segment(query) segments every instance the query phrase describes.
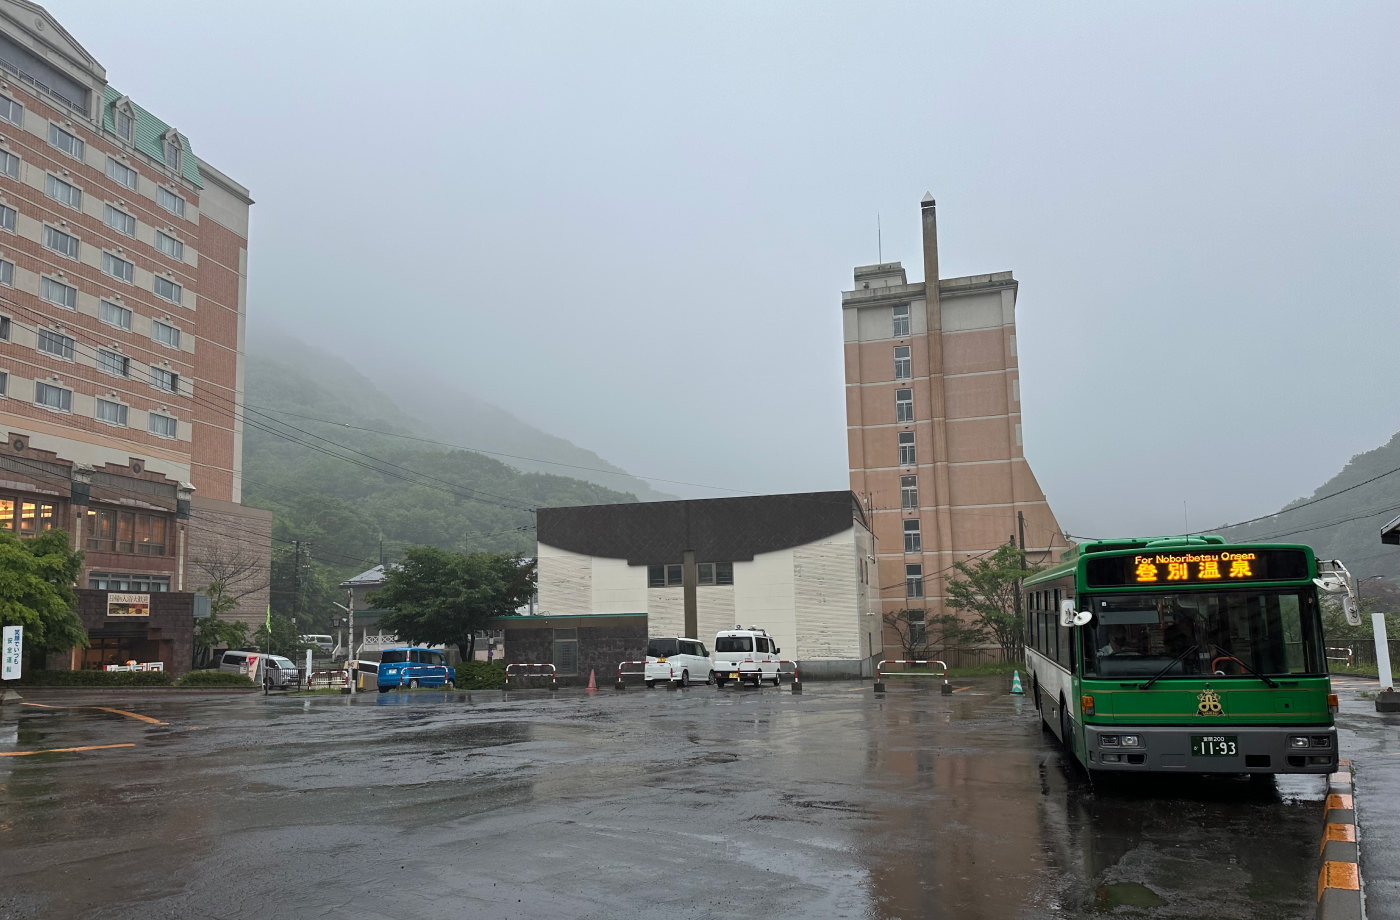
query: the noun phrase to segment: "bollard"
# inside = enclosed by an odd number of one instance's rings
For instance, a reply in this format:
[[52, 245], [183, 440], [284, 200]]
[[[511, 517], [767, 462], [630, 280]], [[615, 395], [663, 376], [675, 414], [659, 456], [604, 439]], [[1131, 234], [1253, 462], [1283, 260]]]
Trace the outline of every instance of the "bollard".
[[873, 686], [874, 692], [878, 694], [885, 694], [885, 685], [883, 681], [877, 680]]
[[614, 684], [614, 689], [620, 691], [627, 689], [625, 683], [620, 679]]
[[941, 695], [948, 696], [952, 695], [953, 689], [947, 679], [945, 674], [945, 679], [941, 687]]

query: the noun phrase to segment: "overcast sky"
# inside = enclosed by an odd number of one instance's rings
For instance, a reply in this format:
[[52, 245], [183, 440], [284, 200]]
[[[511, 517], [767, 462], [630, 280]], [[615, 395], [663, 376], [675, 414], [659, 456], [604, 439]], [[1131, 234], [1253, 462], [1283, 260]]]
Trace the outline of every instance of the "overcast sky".
[[359, 359], [390, 353], [453, 375], [471, 391], [640, 475], [767, 493], [847, 486], [839, 303], [854, 265], [877, 261], [876, 214], [883, 224], [883, 253], [921, 279], [918, 207], [925, 190], [938, 198], [943, 276], [1013, 270], [1020, 283], [1018, 318], [1026, 452], [1066, 531], [1092, 536], [1181, 531], [1184, 500], [1192, 529], [1276, 511], [1400, 428], [1395, 357], [1400, 340], [1400, 66], [1400, 3], [911, 4], [245, 2], [234, 4], [53, 0], [48, 9], [106, 66], [111, 83], [188, 135], [196, 152], [253, 191], [249, 324], [280, 326]]

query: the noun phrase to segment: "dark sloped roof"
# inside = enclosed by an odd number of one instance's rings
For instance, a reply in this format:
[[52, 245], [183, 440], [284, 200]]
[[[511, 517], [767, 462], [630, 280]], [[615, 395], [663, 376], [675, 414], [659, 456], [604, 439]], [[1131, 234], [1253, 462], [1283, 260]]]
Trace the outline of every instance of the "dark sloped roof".
[[854, 522], [867, 526], [858, 499], [849, 490], [778, 495], [538, 509], [537, 532], [539, 543], [585, 555], [626, 559], [631, 566], [679, 563], [686, 551], [695, 551], [697, 561], [746, 561], [759, 554], [806, 544], [848, 530]]

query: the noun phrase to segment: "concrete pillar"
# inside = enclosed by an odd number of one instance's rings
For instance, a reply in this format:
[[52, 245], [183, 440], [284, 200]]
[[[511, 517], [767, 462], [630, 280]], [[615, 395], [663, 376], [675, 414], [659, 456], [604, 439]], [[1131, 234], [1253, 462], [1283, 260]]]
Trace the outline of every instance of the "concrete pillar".
[[935, 616], [946, 612], [942, 599], [944, 575], [940, 574], [929, 577], [929, 572], [939, 572], [949, 566], [954, 559], [947, 435], [942, 324], [939, 279], [936, 201], [927, 193], [921, 203], [929, 375], [929, 397], [932, 437], [932, 474], [933, 502], [921, 495], [921, 505], [933, 507], [933, 545], [924, 544], [925, 599], [937, 597], [932, 605]]
[[697, 596], [698, 570], [694, 551], [686, 551], [683, 555], [683, 572], [684, 636], [690, 638], [698, 638], [698, 600]]

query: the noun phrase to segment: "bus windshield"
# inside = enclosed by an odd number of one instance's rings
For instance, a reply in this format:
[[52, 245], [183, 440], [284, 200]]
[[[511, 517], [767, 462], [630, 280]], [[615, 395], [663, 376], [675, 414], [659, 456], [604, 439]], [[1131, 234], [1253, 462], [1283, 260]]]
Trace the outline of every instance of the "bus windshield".
[[1163, 681], [1176, 677], [1242, 677], [1319, 674], [1327, 673], [1314, 592], [1309, 589], [1287, 589], [1153, 594], [1098, 595], [1091, 598], [1094, 623], [1083, 631], [1085, 676], [1107, 678], [1150, 678], [1162, 672]]

